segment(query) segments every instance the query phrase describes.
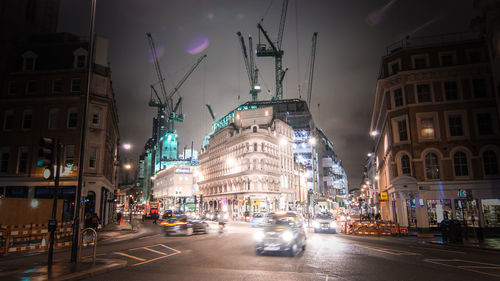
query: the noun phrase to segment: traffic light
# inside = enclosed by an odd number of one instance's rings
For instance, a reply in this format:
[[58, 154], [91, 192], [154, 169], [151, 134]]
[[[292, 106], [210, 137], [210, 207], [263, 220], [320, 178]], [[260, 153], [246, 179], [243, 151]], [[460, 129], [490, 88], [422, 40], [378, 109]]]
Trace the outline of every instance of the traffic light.
[[40, 158], [37, 162], [37, 166], [40, 167], [45, 167], [49, 166], [49, 167], [53, 166], [55, 147], [55, 139], [51, 138], [41, 138], [39, 144], [40, 148], [39, 150], [39, 154]]

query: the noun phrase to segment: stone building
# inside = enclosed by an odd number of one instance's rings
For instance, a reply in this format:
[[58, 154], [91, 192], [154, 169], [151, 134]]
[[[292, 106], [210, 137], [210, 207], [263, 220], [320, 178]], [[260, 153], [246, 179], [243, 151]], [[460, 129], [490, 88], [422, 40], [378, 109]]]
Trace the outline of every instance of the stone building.
[[293, 128], [282, 121], [274, 118], [272, 106], [252, 109], [234, 111], [234, 120], [210, 136], [208, 145], [203, 148], [199, 157], [200, 164], [199, 169], [203, 179], [198, 182], [200, 192], [203, 196], [203, 210], [221, 210], [229, 212], [230, 216], [237, 218], [244, 217], [246, 212], [252, 212], [286, 210], [295, 206], [295, 202], [299, 200], [295, 189], [297, 177], [294, 172], [293, 141]]
[[386, 220], [398, 221], [401, 225], [422, 229], [436, 228], [445, 217], [462, 221], [471, 226], [481, 226], [491, 230], [500, 227], [500, 184], [499, 171], [500, 143], [498, 106], [495, 94], [491, 67], [488, 55], [487, 42], [474, 34], [454, 34], [422, 39], [408, 38], [389, 47], [387, 55], [382, 57], [379, 77], [376, 88], [371, 127], [375, 142], [376, 181], [379, 188], [382, 217]]

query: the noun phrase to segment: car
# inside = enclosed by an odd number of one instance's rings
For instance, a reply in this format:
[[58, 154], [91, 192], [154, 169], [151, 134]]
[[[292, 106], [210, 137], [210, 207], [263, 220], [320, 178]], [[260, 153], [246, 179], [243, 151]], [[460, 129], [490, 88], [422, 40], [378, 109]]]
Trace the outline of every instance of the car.
[[333, 216], [329, 213], [320, 213], [315, 216], [312, 223], [314, 230], [315, 234], [317, 232], [323, 232], [336, 233], [337, 231], [337, 225], [336, 221]]
[[171, 210], [165, 210], [162, 216], [162, 219], [167, 219], [172, 217], [173, 215], [173, 211]]
[[185, 215], [177, 215], [171, 217], [165, 221], [160, 224], [165, 227], [164, 228], [165, 233], [167, 236], [172, 235], [182, 234], [187, 235], [191, 235], [194, 233], [208, 233], [208, 224], [204, 221], [196, 217], [189, 217]]
[[261, 226], [265, 223], [266, 215], [265, 213], [253, 213], [253, 215], [250, 221], [251, 228], [252, 227], [257, 227]]
[[274, 213], [270, 213], [267, 217], [265, 226], [254, 234], [255, 244], [255, 249], [257, 256], [267, 252], [274, 252], [285, 253], [292, 257], [296, 255], [301, 250], [305, 250], [307, 237], [303, 219], [300, 215], [294, 212], [278, 212]]

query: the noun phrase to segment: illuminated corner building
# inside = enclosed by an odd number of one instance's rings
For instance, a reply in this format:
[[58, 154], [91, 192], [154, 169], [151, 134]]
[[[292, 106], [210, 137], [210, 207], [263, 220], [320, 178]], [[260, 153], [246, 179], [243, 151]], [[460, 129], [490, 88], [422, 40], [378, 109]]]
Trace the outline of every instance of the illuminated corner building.
[[196, 166], [177, 164], [178, 165], [173, 165], [159, 172], [154, 176], [152, 193], [153, 195], [154, 201], [159, 201], [161, 204], [161, 211], [168, 210], [180, 210], [184, 211], [191, 210], [195, 210], [194, 196], [195, 194], [195, 184], [194, 175], [198, 167]]
[[[316, 128], [313, 121], [307, 105], [305, 101], [298, 99], [288, 99], [284, 100], [262, 101], [253, 101], [242, 104], [233, 111], [213, 123], [211, 133], [205, 137], [204, 143], [204, 147], [209, 146], [211, 136], [224, 128], [234, 123], [234, 115], [239, 112], [266, 107], [272, 107], [273, 111], [273, 118], [281, 120], [293, 128], [293, 154], [295, 161], [306, 169], [307, 184], [307, 190], [310, 190], [318, 201], [320, 206], [316, 206], [317, 211], [320, 207], [329, 209], [344, 206], [344, 199], [347, 189], [347, 178], [341, 162], [334, 151], [332, 143], [319, 128]], [[317, 139], [317, 143], [314, 148], [310, 142], [311, 138]], [[300, 200], [302, 206], [308, 204], [308, 198]]]
[[[28, 39], [10, 54], [7, 66], [8, 71], [0, 81], [0, 160], [0, 194], [3, 198], [0, 207], [1, 224], [46, 223], [51, 214], [53, 181], [42, 179], [43, 168], [37, 167], [39, 141], [41, 137], [57, 138], [64, 146], [62, 164], [61, 187], [58, 220], [72, 220], [80, 154], [82, 117], [87, 81], [87, 71], [88, 41], [67, 33], [52, 33], [43, 35], [35, 35]], [[114, 206], [113, 202], [117, 176], [118, 144], [119, 138], [117, 110], [115, 103], [115, 95], [111, 85], [111, 72], [108, 62], [107, 52], [108, 40], [102, 37], [95, 37], [95, 56], [88, 113], [82, 196], [85, 201], [85, 211], [97, 213], [105, 225], [110, 221]], [[34, 198], [40, 202], [36, 216], [28, 204]]]
[[203, 148], [200, 156], [200, 164], [199, 171], [203, 179], [198, 182], [200, 192], [203, 196], [202, 209], [207, 210], [220, 210], [229, 212], [230, 216], [234, 218], [241, 218], [253, 212], [284, 210], [294, 207], [297, 200], [296, 186], [301, 181], [295, 181], [294, 171], [293, 144], [293, 128], [281, 120], [274, 118], [273, 107], [265, 107], [243, 110], [237, 110], [232, 113], [234, 120], [228, 120], [229, 124], [212, 134], [209, 138], [209, 145]]
[[410, 38], [389, 46], [387, 55], [382, 57], [380, 76], [376, 88], [371, 127], [371, 131], [380, 132], [374, 137], [376, 174], [375, 179], [379, 188], [381, 215], [386, 220], [396, 221], [402, 225], [420, 229], [436, 229], [445, 217], [465, 222], [470, 226], [483, 227], [488, 231], [498, 231], [500, 224], [500, 172], [499, 168], [500, 152], [500, 139], [498, 106], [488, 53], [487, 41], [473, 33], [464, 33], [422, 38]]

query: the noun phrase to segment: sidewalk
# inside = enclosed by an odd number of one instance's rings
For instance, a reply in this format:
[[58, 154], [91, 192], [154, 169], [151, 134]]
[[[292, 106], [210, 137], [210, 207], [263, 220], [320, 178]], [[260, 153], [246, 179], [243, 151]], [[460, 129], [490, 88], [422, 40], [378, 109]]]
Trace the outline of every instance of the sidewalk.
[[457, 247], [463, 247], [479, 249], [488, 250], [500, 251], [500, 238], [485, 238], [483, 242], [479, 242], [476, 240], [469, 239], [465, 239], [460, 243], [444, 243], [442, 239], [442, 237], [438, 236], [431, 239], [433, 240], [428, 241], [428, 243], [440, 245], [445, 245]]
[[78, 264], [72, 264], [67, 261], [58, 260], [54, 260], [51, 272], [49, 274], [47, 264], [27, 266], [23, 264], [14, 267], [10, 269], [6, 269], [2, 268], [0, 271], [0, 279], [5, 281], [16, 280], [56, 280], [60, 281], [65, 280], [79, 280], [114, 270], [124, 268], [127, 264], [127, 262], [123, 260], [109, 259], [96, 259], [95, 265], [91, 259], [87, 258]]

